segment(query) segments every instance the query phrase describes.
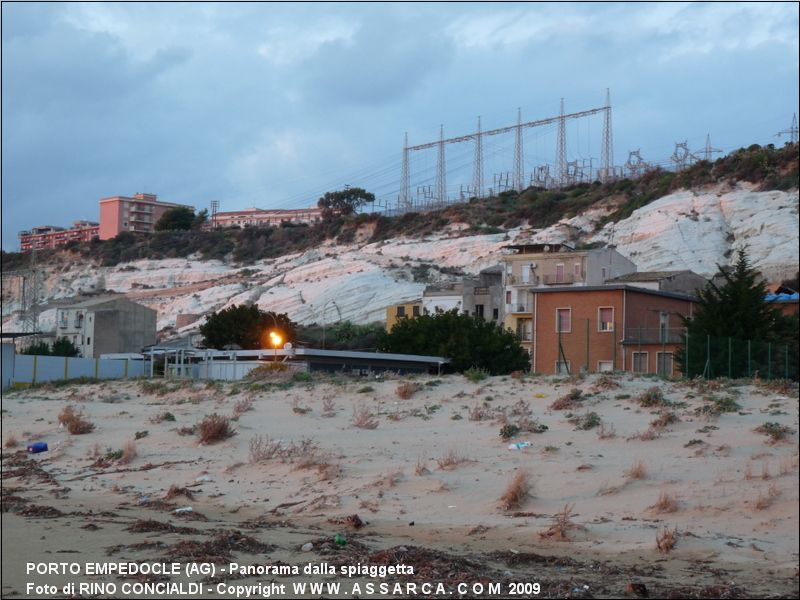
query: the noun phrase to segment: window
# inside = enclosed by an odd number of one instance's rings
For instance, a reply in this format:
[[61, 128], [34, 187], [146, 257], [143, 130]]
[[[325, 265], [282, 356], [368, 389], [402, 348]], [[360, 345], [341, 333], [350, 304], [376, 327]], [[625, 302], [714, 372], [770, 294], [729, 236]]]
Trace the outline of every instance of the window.
[[418, 305], [414, 305], [412, 308], [412, 313], [414, 317], [416, 317], [420, 316], [420, 306]]
[[506, 291], [506, 304], [511, 304], [511, 291]]
[[669, 352], [657, 352], [657, 373], [662, 376], [668, 377], [673, 375], [673, 353]]
[[556, 267], [556, 275], [555, 273], [557, 283], [563, 283], [564, 281], [564, 264], [557, 264]]
[[516, 335], [520, 341], [532, 341], [532, 319], [518, 319], [517, 324]]
[[659, 343], [666, 343], [668, 340], [668, 338], [669, 312], [660, 312], [659, 327]]
[[601, 270], [601, 278], [604, 282], [606, 280], [607, 276], [607, 271], [606, 267], [602, 267]]
[[571, 308], [558, 308], [556, 311], [556, 332], [561, 333], [567, 333], [571, 332]]
[[570, 361], [557, 361], [556, 363], [555, 370], [556, 374], [562, 375], [566, 375], [570, 374]]
[[638, 373], [644, 373], [648, 372], [648, 352], [633, 352], [632, 355], [633, 368], [633, 372]]
[[86, 340], [86, 344], [89, 345], [91, 344], [91, 337], [87, 337]]
[[484, 305], [482, 304], [476, 304], [475, 307], [475, 315], [481, 318], [484, 318]]
[[598, 372], [613, 372], [613, 361], [598, 361], [598, 366], [597, 368]]
[[405, 306], [397, 306], [396, 309], [396, 317], [404, 317], [405, 315]]
[[614, 307], [598, 307], [598, 331], [603, 332], [613, 332], [614, 328]]
[[580, 279], [581, 275], [581, 264], [579, 263], [575, 263], [574, 266], [574, 275], [576, 279]]
[[494, 308], [493, 310], [493, 314], [492, 319], [495, 321], [499, 320], [499, 310], [498, 308]]

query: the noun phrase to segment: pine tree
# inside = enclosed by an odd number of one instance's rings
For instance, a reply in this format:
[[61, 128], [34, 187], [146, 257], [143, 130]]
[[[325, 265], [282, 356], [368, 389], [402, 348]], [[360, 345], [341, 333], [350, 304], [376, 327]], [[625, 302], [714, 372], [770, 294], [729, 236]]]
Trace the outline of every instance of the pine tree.
[[[687, 329], [688, 341], [676, 357], [682, 370], [690, 376], [704, 375], [708, 377], [727, 376], [737, 377], [752, 376], [757, 370], [763, 375], [772, 370], [769, 363], [778, 360], [777, 343], [785, 351], [793, 342], [796, 349], [797, 332], [792, 330], [791, 320], [786, 317], [773, 305], [765, 301], [767, 289], [757, 270], [752, 267], [745, 250], [740, 249], [732, 269], [719, 268], [717, 279], [722, 279], [723, 283], [719, 285], [712, 282], [703, 290], [698, 293], [699, 301], [692, 317], [683, 320]], [[777, 349], [773, 355], [773, 345]], [[781, 354], [781, 366], [784, 361]]]

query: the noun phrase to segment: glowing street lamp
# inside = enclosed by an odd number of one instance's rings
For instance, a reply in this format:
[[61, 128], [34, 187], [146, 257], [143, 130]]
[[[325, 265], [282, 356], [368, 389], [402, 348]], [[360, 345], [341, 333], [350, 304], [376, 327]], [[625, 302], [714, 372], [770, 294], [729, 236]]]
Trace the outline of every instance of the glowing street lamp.
[[282, 341], [282, 337], [278, 333], [274, 331], [270, 331], [269, 334], [270, 340], [274, 348], [275, 363], [277, 360], [277, 348], [281, 345]]

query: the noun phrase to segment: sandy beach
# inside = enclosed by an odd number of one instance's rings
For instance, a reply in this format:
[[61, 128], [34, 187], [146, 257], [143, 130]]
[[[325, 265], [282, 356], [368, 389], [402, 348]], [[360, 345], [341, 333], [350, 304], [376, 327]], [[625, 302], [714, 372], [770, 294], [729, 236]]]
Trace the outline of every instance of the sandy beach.
[[[798, 597], [798, 388], [750, 381], [676, 382], [621, 374], [566, 378], [521, 375], [471, 381], [461, 375], [367, 379], [279, 374], [271, 378], [231, 383], [128, 381], [36, 387], [3, 395], [2, 597], [26, 597], [27, 584], [64, 586], [68, 582], [116, 582], [116, 593], [59, 593], [51, 597], [129, 597], [119, 587], [122, 582], [202, 582], [214, 589], [201, 597], [229, 597], [213, 586], [263, 586], [238, 589], [239, 597], [265, 597], [265, 584], [287, 585], [284, 597], [488, 597], [488, 583], [500, 583], [503, 597]], [[27, 574], [29, 562], [203, 562], [227, 569], [192, 576]], [[301, 573], [304, 565], [335, 569], [362, 565], [411, 565], [415, 574]], [[212, 413], [229, 418], [234, 436], [202, 444], [198, 424]], [[230, 574], [231, 565], [298, 565], [300, 574]], [[58, 420], [68, 404], [95, 428], [74, 436]], [[293, 583], [342, 583], [340, 590], [298, 590]], [[50, 451], [29, 455], [24, 447], [34, 441], [46, 441]]]

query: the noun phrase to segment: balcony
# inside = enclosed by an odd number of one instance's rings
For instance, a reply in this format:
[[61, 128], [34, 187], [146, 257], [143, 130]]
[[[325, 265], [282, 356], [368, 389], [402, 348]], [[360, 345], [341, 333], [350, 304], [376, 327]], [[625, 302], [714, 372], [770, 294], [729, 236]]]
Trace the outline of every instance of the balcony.
[[669, 328], [663, 329], [659, 328], [631, 327], [627, 327], [625, 333], [623, 343], [628, 345], [645, 344], [682, 344], [685, 340], [685, 328]]
[[539, 285], [540, 280], [538, 276], [534, 276], [530, 277], [527, 281], [523, 278], [517, 275], [509, 274], [506, 277], [506, 283], [510, 285], [521, 286], [535, 286]]
[[507, 307], [505, 309], [507, 314], [518, 314], [523, 313], [528, 314], [532, 312], [532, 304], [517, 302], [519, 303], [508, 304], [504, 305]]
[[546, 285], [556, 286], [559, 285], [572, 285], [576, 280], [574, 275], [566, 273], [560, 276], [554, 275], [543, 275], [543, 283]]
[[524, 342], [530, 342], [533, 338], [532, 331], [528, 330], [517, 330], [516, 335], [518, 340]]

